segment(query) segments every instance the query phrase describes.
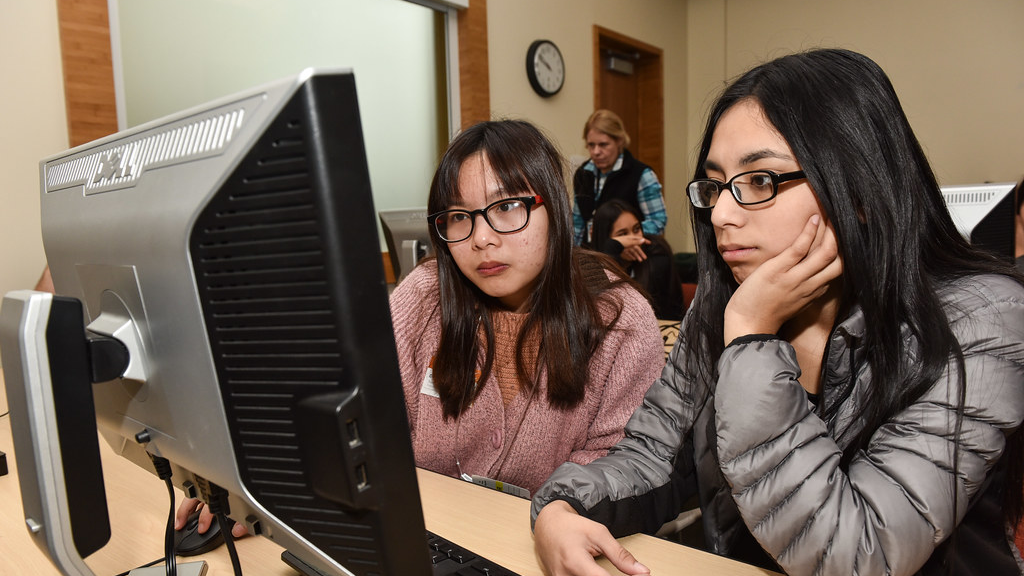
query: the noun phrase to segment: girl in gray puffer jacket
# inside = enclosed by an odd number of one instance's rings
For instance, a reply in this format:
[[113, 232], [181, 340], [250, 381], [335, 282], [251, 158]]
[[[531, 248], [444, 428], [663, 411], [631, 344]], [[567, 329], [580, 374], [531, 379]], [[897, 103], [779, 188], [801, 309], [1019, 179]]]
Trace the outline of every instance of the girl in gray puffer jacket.
[[1005, 261], [974, 248], [959, 235], [945, 207], [939, 187], [885, 73], [866, 56], [843, 50], [819, 50], [783, 57], [752, 69], [729, 86], [713, 107], [702, 144], [695, 180], [688, 185], [699, 260], [699, 288], [666, 368], [628, 424], [625, 438], [606, 456], [586, 466], [563, 464], [535, 495], [532, 509], [538, 553], [551, 575], [578, 574], [595, 568], [591, 554], [602, 553], [627, 575], [647, 573], [611, 536], [654, 531], [678, 514], [685, 500], [698, 493], [709, 551], [793, 574], [1022, 574], [1020, 559], [1007, 535], [1020, 518], [1024, 459], [1024, 279]]

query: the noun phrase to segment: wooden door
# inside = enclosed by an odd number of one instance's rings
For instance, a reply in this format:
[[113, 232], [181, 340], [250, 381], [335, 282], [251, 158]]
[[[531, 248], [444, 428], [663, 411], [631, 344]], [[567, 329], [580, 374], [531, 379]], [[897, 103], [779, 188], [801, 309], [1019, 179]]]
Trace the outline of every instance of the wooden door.
[[603, 108], [611, 110], [621, 117], [632, 140], [630, 151], [641, 161], [651, 166], [664, 185], [664, 127], [662, 49], [599, 26], [594, 26], [594, 47], [595, 109]]

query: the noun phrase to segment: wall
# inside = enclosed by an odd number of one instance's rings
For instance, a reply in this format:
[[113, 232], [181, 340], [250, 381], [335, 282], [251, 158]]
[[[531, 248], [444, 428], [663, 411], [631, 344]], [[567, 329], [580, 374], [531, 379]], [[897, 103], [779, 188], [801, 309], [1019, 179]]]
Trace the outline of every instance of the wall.
[[[627, 3], [615, 0], [488, 0], [489, 16], [491, 100], [494, 116], [525, 117], [545, 127], [567, 156], [584, 155], [579, 131], [593, 102], [592, 25], [597, 24], [663, 48], [665, 76], [666, 174], [658, 174], [664, 182], [670, 221], [665, 235], [676, 250], [691, 249], [687, 204], [681, 190], [693, 173], [695, 155], [709, 104], [727, 81], [756, 63], [796, 50], [836, 46], [861, 51], [876, 60], [889, 74], [918, 137], [929, 156], [941, 184], [1019, 180], [1024, 174], [1024, 150], [1012, 144], [1024, 133], [1024, 21], [1024, 1], [897, 0], [633, 0]], [[524, 75], [525, 52], [532, 39], [554, 39], [564, 54], [569, 71], [563, 92], [546, 101], [533, 94]]]
[[[542, 127], [574, 166], [586, 158], [581, 132], [594, 104], [593, 26], [598, 25], [663, 49], [665, 120], [665, 173], [658, 175], [664, 185], [669, 220], [668, 241], [680, 251], [690, 245], [687, 229], [682, 224], [687, 218], [687, 206], [682, 190], [689, 177], [689, 169], [682, 160], [688, 155], [686, 144], [687, 110], [684, 105], [687, 92], [686, 2], [682, 0], [569, 0], [487, 0], [491, 110], [493, 118], [524, 118]], [[532, 92], [525, 71], [526, 51], [533, 40], [547, 38], [557, 44], [565, 59], [567, 72], [565, 84], [559, 93], [547, 100]]]
[[12, 290], [33, 287], [45, 264], [40, 231], [38, 162], [43, 158], [68, 147], [68, 141], [55, 0], [3, 0], [0, 4], [0, 78], [0, 144], [0, 172], [4, 175], [0, 190], [0, 296]]
[[[771, 0], [559, 0], [488, 0], [490, 90], [494, 115], [525, 117], [545, 127], [566, 155], [584, 155], [579, 131], [593, 103], [592, 24], [597, 24], [663, 48], [665, 70], [666, 174], [659, 175], [665, 182], [670, 214], [668, 237], [678, 251], [690, 244], [682, 187], [693, 172], [693, 158], [708, 102], [726, 80], [760, 60], [797, 49], [833, 44], [859, 50], [876, 59], [890, 74], [911, 120], [943, 184], [1017, 180], [1024, 174], [1024, 154], [1016, 143], [1024, 132], [1024, 36], [1017, 28], [1024, 19], [1024, 2], [936, 0]], [[39, 229], [38, 160], [67, 147], [55, 0], [3, 0], [0, 4], [0, 75], [17, 81], [0, 81], [0, 167], [5, 175], [0, 194], [0, 293], [33, 285], [44, 263]], [[564, 91], [548, 101], [533, 95], [525, 76], [525, 51], [533, 38], [555, 39], [567, 60], [569, 71]]]
[[1024, 173], [1024, 148], [1019, 145], [1024, 127], [1024, 2], [996, 0], [896, 0], [823, 1], [817, 0], [689, 0], [688, 40], [690, 83], [687, 105], [690, 119], [688, 149], [696, 150], [708, 102], [723, 82], [760, 61], [793, 51], [818, 47], [842, 47], [861, 52], [878, 62], [891, 78], [910, 121], [937, 174], [940, 185], [1019, 180]]
[[300, 3], [283, 3], [276, 0], [249, 0], [243, 4], [232, 0], [183, 0], [170, 3], [117, 0], [117, 25], [110, 30], [116, 48], [114, 68], [123, 80], [119, 91], [122, 129], [244, 89], [294, 74], [308, 66], [351, 68], [355, 74], [370, 176], [377, 210], [424, 206], [430, 179], [448, 132], [443, 58], [437, 53], [443, 31], [444, 14], [408, 1], [304, 0]]

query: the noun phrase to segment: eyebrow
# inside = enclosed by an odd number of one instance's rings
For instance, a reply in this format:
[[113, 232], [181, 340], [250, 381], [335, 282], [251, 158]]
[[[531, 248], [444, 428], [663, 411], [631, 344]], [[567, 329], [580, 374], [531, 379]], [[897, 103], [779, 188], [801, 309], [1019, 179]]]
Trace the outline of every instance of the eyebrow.
[[[486, 206], [503, 199], [513, 197], [513, 195], [507, 192], [505, 187], [499, 184], [499, 186], [493, 193], [489, 192], [485, 194], [485, 202], [484, 206]], [[467, 207], [462, 196], [453, 197], [447, 209], [452, 209], [457, 208], [462, 209]]]
[[[760, 160], [769, 158], [790, 161], [794, 160], [793, 156], [771, 149], [766, 148], [750, 152], [741, 157], [739, 163], [742, 166], [746, 166]], [[714, 160], [707, 159], [704, 163], [705, 172], [710, 171], [725, 172]]]

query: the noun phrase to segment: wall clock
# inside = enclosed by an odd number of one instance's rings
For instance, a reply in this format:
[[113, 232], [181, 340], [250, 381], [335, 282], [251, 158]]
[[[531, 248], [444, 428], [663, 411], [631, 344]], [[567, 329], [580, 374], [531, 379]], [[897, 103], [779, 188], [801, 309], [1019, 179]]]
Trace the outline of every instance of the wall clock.
[[527, 52], [526, 63], [527, 76], [534, 91], [542, 97], [549, 97], [559, 92], [565, 81], [565, 68], [563, 58], [557, 46], [549, 40], [537, 40], [532, 42]]

